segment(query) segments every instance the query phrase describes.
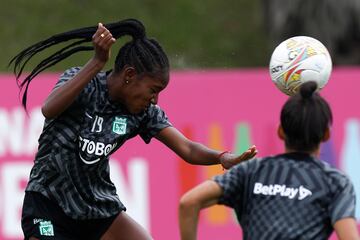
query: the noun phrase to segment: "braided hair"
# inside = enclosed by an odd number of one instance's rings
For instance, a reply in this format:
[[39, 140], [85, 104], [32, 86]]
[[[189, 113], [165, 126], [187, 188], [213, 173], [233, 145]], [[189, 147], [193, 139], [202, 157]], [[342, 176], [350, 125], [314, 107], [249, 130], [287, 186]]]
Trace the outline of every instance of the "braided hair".
[[327, 128], [332, 124], [332, 113], [330, 107], [324, 98], [323, 98], [316, 92], [317, 86], [317, 82], [309, 81], [302, 85], [299, 92], [287, 100], [281, 111], [281, 125], [286, 136], [285, 141], [285, 145], [289, 148], [301, 151], [311, 151], [316, 150], [325, 135]]
[[[9, 66], [13, 65], [13, 71], [16, 77], [16, 81], [22, 95], [22, 105], [26, 110], [27, 95], [29, 84], [38, 74], [61, 61], [78, 52], [83, 51], [90, 51], [95, 48], [84, 44], [92, 41], [92, 37], [97, 29], [96, 25], [91, 27], [86, 27], [73, 30], [54, 35], [52, 37], [36, 43], [23, 50], [10, 60]], [[147, 38], [144, 25], [138, 20], [134, 19], [126, 19], [121, 21], [107, 24], [103, 24], [111, 33], [115, 39], [128, 35], [133, 39], [121, 47], [116, 57], [114, 69], [115, 72], [120, 72], [126, 64], [135, 68], [138, 74], [144, 73], [149, 74], [166, 74], [169, 70], [169, 62], [166, 54], [158, 42], [154, 39]], [[67, 45], [39, 62], [24, 79], [20, 78], [27, 63], [38, 53], [55, 45], [65, 42], [71, 41]]]

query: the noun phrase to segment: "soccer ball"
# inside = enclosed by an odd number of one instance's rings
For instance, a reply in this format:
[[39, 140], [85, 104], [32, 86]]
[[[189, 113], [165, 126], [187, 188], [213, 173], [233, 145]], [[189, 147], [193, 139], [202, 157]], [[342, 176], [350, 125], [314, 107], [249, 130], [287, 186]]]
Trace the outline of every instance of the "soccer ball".
[[318, 90], [322, 89], [328, 82], [332, 69], [332, 61], [329, 53], [325, 46], [319, 41], [313, 38], [305, 36], [297, 36], [288, 39], [280, 43], [275, 49], [272, 54], [269, 66], [270, 75], [272, 80], [280, 91], [290, 96], [294, 95], [300, 87], [302, 83], [309, 81], [315, 81], [318, 85]]

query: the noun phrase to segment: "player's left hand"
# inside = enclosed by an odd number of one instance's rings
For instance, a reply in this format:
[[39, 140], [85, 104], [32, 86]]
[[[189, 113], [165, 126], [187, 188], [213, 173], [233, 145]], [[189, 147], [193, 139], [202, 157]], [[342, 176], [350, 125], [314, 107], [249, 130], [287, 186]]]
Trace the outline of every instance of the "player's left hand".
[[220, 161], [223, 168], [228, 169], [237, 164], [242, 162], [253, 158], [257, 153], [258, 152], [255, 145], [253, 145], [240, 155], [236, 155], [229, 152], [228, 152], [224, 154], [220, 157]]
[[111, 47], [115, 42], [116, 40], [111, 33], [102, 23], [98, 23], [98, 27], [96, 31], [92, 37], [92, 42], [94, 47], [95, 53], [95, 54], [94, 58], [105, 64], [110, 58], [111, 51]]

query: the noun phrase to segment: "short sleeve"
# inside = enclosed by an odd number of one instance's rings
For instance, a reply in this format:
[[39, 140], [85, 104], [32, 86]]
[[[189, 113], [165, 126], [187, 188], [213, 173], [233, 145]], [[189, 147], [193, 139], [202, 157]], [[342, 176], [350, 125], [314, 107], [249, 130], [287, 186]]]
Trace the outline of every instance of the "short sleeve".
[[145, 143], [149, 143], [151, 139], [155, 136], [163, 129], [173, 125], [169, 122], [168, 118], [163, 110], [157, 105], [151, 105], [149, 109], [147, 111], [147, 115], [144, 121], [143, 121], [141, 129], [139, 134], [144, 141]]
[[346, 176], [342, 175], [336, 178], [336, 182], [333, 182], [332, 186], [334, 186], [333, 190], [333, 196], [331, 202], [329, 206], [329, 213], [331, 220], [332, 226], [337, 221], [344, 218], [350, 217], [355, 218], [355, 204], [356, 200], [354, 188], [350, 180]]
[[67, 69], [60, 77], [54, 88], [55, 89], [59, 87], [69, 80], [70, 79], [74, 77], [80, 70], [80, 67], [72, 67], [74, 68]]
[[239, 164], [233, 167], [222, 175], [215, 176], [213, 179], [217, 184], [219, 184], [223, 191], [222, 195], [219, 199], [218, 203], [234, 208], [240, 204], [243, 200], [244, 192], [246, 187], [246, 183], [249, 174], [249, 170], [255, 159], [254, 159]]
[[[54, 88], [55, 89], [61, 86], [69, 80], [73, 78], [81, 69], [80, 67], [73, 67], [71, 68], [66, 70], [60, 77]], [[91, 94], [93, 91], [91, 81], [82, 91], [77, 97], [75, 101], [76, 103], [81, 104], [85, 104], [90, 101]]]

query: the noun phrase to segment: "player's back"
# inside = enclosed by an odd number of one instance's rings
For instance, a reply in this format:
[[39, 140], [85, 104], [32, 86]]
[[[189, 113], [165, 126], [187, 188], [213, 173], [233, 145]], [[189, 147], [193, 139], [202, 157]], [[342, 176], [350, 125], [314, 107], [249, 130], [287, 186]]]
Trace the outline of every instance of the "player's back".
[[[244, 239], [277, 239], [327, 239], [333, 230], [332, 226], [334, 222], [344, 217], [353, 216], [353, 188], [347, 177], [326, 163], [314, 158], [307, 154], [299, 153], [289, 153], [270, 157], [251, 160], [235, 167], [230, 174], [240, 185], [234, 193], [232, 206], [235, 210], [244, 233]], [[225, 195], [232, 191], [224, 191]], [[228, 205], [225, 199], [224, 204]]]

